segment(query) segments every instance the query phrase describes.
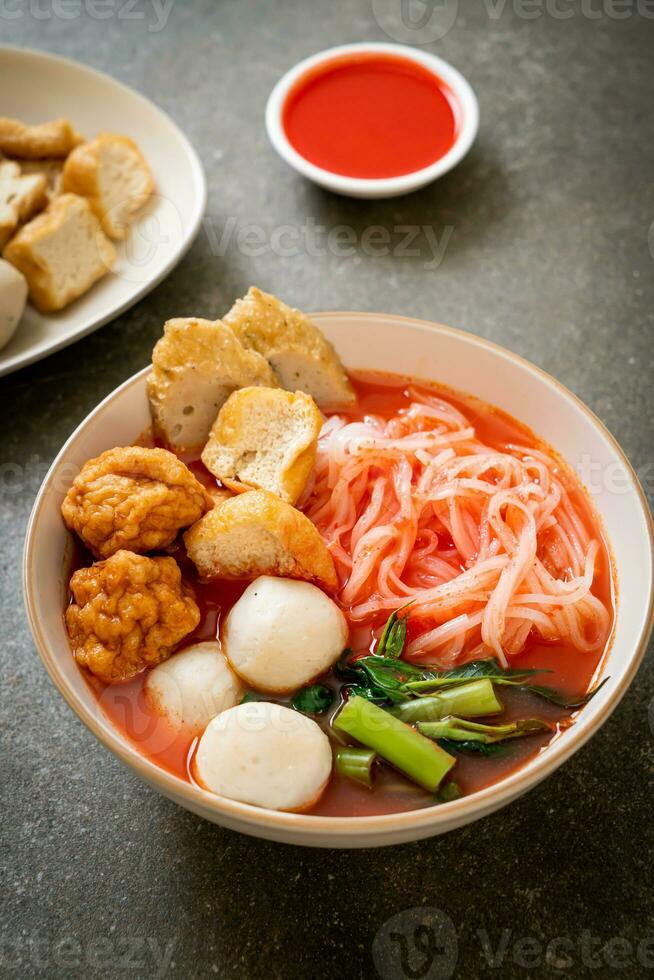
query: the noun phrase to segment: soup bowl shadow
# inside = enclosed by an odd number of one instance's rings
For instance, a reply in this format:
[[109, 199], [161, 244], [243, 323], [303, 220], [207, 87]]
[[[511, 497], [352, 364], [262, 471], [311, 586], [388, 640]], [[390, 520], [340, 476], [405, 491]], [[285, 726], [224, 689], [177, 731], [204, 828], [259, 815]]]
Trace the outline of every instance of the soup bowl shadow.
[[590, 461], [594, 484], [587, 488], [603, 525], [611, 548], [617, 582], [616, 620], [611, 644], [596, 678], [611, 677], [571, 726], [521, 768], [499, 782], [460, 800], [413, 811], [366, 817], [327, 817], [266, 810], [210, 794], [150, 762], [104, 715], [70, 653], [63, 616], [67, 595], [67, 573], [72, 540], [60, 517], [60, 505], [72, 479], [86, 460], [114, 446], [131, 444], [150, 424], [145, 382], [149, 368], [138, 373], [114, 391], [74, 431], [54, 461], [37, 496], [28, 525], [23, 568], [26, 609], [36, 647], [53, 682], [73, 710], [103, 744], [153, 788], [197, 815], [234, 830], [275, 841], [321, 847], [372, 847], [417, 840], [456, 829], [497, 810], [538, 784], [580, 748], [604, 723], [629, 687], [644, 653], [654, 614], [653, 582], [654, 530], [644, 494], [624, 453], [600, 420], [574, 395], [540, 369], [508, 351], [474, 335], [437, 324], [394, 315], [340, 312], [314, 314], [313, 320], [335, 346], [349, 370], [386, 371], [440, 383], [475, 396], [518, 418], [576, 469]]

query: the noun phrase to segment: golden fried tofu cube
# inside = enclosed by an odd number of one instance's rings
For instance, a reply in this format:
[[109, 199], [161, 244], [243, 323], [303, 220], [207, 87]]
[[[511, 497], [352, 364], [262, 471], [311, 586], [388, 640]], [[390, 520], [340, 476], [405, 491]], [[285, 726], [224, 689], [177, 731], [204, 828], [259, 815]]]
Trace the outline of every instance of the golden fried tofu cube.
[[4, 249], [3, 256], [23, 273], [28, 283], [30, 299], [39, 311], [46, 313], [61, 310], [90, 289], [93, 284], [109, 272], [115, 261], [114, 246], [104, 234], [96, 217], [85, 199], [72, 194], [64, 194], [55, 198], [44, 211], [21, 228]]
[[278, 388], [278, 381], [268, 363], [261, 355], [242, 346], [232, 331], [221, 322], [195, 318], [175, 318], [165, 323], [163, 335], [154, 347], [152, 358], [152, 371], [148, 378], [148, 392], [155, 433], [168, 446], [176, 451], [200, 449], [205, 445], [219, 410], [233, 391], [244, 386], [261, 385]]
[[253, 490], [235, 496], [209, 512], [183, 536], [187, 551], [203, 580], [219, 578], [252, 580], [262, 575], [268, 575], [300, 579], [310, 581], [327, 590], [334, 590], [338, 584], [333, 560], [315, 525], [302, 513], [267, 490]]
[[290, 307], [275, 297], [252, 286], [245, 297], [236, 301], [231, 310], [223, 317], [223, 321], [231, 328], [244, 346], [256, 351], [267, 359], [275, 371], [283, 387], [291, 391], [301, 390], [311, 395], [323, 411], [351, 407], [357, 400], [344, 368], [334, 349], [315, 325], [299, 310]]
[[136, 143], [127, 137], [109, 133], [101, 133], [97, 138], [76, 148], [66, 160], [63, 172], [62, 185], [63, 191], [75, 193], [87, 198], [105, 233], [112, 239], [119, 240], [126, 238], [130, 225], [156, 187], [149, 167]]
[[0, 117], [0, 151], [10, 157], [27, 159], [65, 158], [82, 140], [68, 119], [64, 118], [36, 125], [28, 125], [18, 120], [7, 117]]
[[318, 436], [324, 419], [313, 399], [303, 392], [292, 393], [284, 390], [261, 387], [249, 387], [233, 392], [220, 410], [202, 454], [203, 463], [215, 476], [228, 486], [234, 481], [273, 492], [289, 503], [295, 504], [304, 490], [315, 462]]

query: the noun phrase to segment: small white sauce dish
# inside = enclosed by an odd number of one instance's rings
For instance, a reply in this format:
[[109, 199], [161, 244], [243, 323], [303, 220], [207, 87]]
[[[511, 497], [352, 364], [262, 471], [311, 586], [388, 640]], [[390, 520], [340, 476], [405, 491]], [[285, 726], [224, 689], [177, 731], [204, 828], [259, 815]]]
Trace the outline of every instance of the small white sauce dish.
[[[306, 58], [290, 69], [275, 85], [268, 99], [265, 115], [266, 128], [271, 143], [282, 159], [303, 176], [326, 189], [345, 196], [369, 199], [391, 198], [415, 191], [445, 174], [458, 164], [469, 151], [476, 137], [479, 126], [479, 107], [474, 91], [463, 75], [447, 62], [430, 53], [400, 44], [362, 42], [333, 47]], [[446, 154], [427, 167], [398, 176], [379, 178], [358, 178], [335, 173], [311, 163], [295, 149], [287, 137], [283, 123], [283, 111], [290, 92], [304, 75], [322, 65], [341, 57], [355, 54], [383, 54], [408, 59], [428, 70], [451, 91], [457, 122], [457, 135], [454, 143]]]

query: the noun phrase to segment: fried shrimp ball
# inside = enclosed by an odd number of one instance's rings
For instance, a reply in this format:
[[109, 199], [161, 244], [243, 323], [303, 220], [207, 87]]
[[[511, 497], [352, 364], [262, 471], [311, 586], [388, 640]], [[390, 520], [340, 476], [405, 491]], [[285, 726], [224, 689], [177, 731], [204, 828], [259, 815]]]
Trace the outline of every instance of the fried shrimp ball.
[[107, 558], [122, 549], [140, 553], [164, 548], [174, 540], [179, 530], [197, 522], [213, 505], [212, 498], [187, 467], [172, 453], [166, 450], [132, 446], [112, 449], [87, 462], [75, 479], [62, 504], [62, 515], [67, 526], [78, 534], [96, 557]]
[[199, 624], [200, 612], [189, 589], [182, 583], [180, 570], [174, 559], [169, 557], [150, 558], [121, 550], [111, 557], [74, 573], [69, 584], [74, 599], [66, 611], [66, 624], [74, 656], [79, 664], [86, 667], [103, 681], [110, 683], [128, 679], [147, 667], [151, 667], [167, 659], [177, 644]]

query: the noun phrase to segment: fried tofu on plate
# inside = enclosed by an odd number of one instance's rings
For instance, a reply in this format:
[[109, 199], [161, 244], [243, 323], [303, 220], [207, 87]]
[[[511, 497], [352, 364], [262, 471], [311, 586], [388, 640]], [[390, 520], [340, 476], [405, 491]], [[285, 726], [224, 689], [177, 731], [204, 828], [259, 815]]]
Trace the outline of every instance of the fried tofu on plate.
[[94, 140], [86, 143], [67, 118], [32, 125], [7, 117], [0, 117], [0, 249], [4, 258], [24, 277], [31, 303], [41, 313], [55, 313], [70, 305], [110, 272], [117, 258], [111, 239], [121, 240], [127, 237], [131, 223], [155, 190], [155, 183], [147, 163], [136, 144], [126, 136], [103, 132]]
[[19, 120], [0, 116], [0, 151], [10, 157], [33, 160], [53, 158], [64, 158], [84, 140], [76, 131], [69, 120], [63, 118], [34, 125], [26, 124]]

